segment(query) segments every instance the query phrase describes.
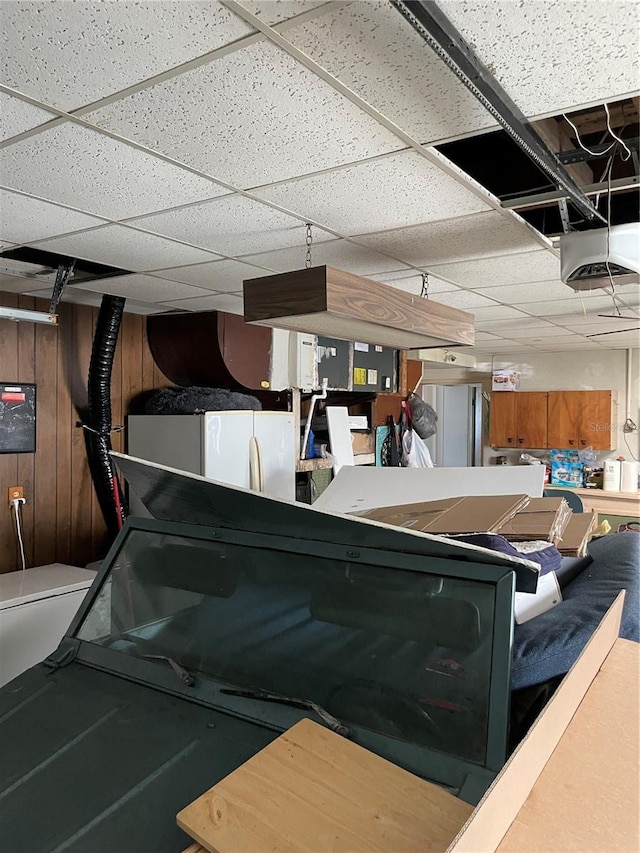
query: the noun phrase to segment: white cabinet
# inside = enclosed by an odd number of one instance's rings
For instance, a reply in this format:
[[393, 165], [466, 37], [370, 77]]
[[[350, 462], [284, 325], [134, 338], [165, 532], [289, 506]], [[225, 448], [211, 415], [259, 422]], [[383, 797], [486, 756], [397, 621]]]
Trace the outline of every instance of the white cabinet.
[[57, 646], [69, 627], [95, 576], [93, 571], [60, 564], [53, 564], [46, 566], [0, 575], [0, 687], [29, 668], [45, 659]]
[[258, 490], [269, 496], [291, 500], [295, 500], [296, 441], [294, 415], [288, 412], [254, 411], [206, 412], [201, 415], [142, 415], [128, 417], [128, 452], [132, 456], [204, 476], [228, 484]]

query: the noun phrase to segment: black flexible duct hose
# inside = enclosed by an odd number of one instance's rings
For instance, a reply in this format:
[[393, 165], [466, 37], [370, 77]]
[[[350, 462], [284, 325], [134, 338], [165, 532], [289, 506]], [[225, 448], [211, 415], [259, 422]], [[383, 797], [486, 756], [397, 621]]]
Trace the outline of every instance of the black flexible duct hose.
[[[105, 294], [102, 299], [94, 336], [88, 378], [88, 421], [86, 435], [89, 464], [96, 494], [110, 535], [114, 538], [122, 524], [125, 514], [123, 497], [109, 454], [111, 447], [111, 373], [120, 326], [126, 299]], [[116, 490], [120, 501], [116, 502]]]

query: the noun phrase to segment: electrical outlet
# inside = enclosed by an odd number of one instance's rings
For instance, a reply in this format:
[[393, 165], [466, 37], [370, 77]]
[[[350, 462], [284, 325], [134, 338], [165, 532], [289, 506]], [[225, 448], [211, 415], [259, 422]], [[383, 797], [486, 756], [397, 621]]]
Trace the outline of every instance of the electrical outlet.
[[13, 486], [8, 488], [8, 500], [10, 505], [15, 499], [24, 499], [24, 492], [23, 487], [19, 486]]

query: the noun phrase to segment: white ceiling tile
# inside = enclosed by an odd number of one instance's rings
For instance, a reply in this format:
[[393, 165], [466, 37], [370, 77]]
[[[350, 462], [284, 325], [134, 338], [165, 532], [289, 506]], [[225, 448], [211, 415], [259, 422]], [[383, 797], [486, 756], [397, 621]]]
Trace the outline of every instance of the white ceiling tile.
[[10, 248], [16, 244], [4, 241], [0, 241], [0, 251], [4, 251]]
[[554, 315], [565, 315], [569, 318], [582, 316], [591, 318], [599, 313], [608, 314], [612, 313], [613, 304], [610, 296], [592, 296], [588, 299], [581, 300], [579, 294], [574, 294], [573, 297], [552, 301], [547, 301], [524, 303], [517, 306], [522, 310], [540, 317], [548, 317], [555, 320]]
[[432, 272], [468, 288], [486, 288], [504, 285], [552, 280], [558, 280], [560, 273], [560, 261], [550, 250], [541, 248], [534, 251], [513, 253], [499, 257], [484, 258], [432, 267]]
[[234, 260], [221, 260], [213, 262], [172, 269], [157, 270], [154, 275], [195, 285], [208, 290], [229, 293], [242, 291], [244, 280], [273, 274], [272, 272], [264, 269]]
[[165, 307], [169, 306], [189, 311], [208, 311], [217, 310], [242, 315], [244, 313], [242, 296], [235, 294], [211, 295], [192, 299], [177, 300], [165, 303]]
[[[397, 270], [399, 262], [380, 254], [373, 249], [354, 244], [346, 240], [334, 240], [314, 245], [312, 252], [312, 266], [328, 265], [356, 275], [366, 276], [391, 270]], [[304, 246], [295, 248], [260, 254], [247, 256], [245, 260], [282, 272], [304, 268], [305, 256]]]
[[[609, 321], [615, 323], [615, 317], [600, 317], [599, 314], [612, 315], [612, 306], [610, 301], [605, 309], [602, 309], [598, 303], [587, 302], [585, 299], [584, 304], [587, 310], [586, 313], [573, 311], [569, 313], [563, 313], [555, 314], [547, 318], [552, 322], [562, 326], [577, 327], [582, 325], [605, 324]], [[637, 315], [638, 310], [634, 305], [632, 309], [627, 309], [621, 306], [621, 315], [631, 317]], [[596, 308], [592, 309], [592, 304], [596, 304]]]
[[0, 114], [2, 121], [0, 128], [0, 141], [8, 139], [22, 132], [33, 128], [55, 118], [55, 114], [53, 114], [0, 91]]
[[34, 1], [2, 3], [3, 57], [3, 83], [53, 105], [69, 110], [85, 105], [224, 45], [252, 32], [252, 28], [217, 2], [164, 2], [65, 2], [35, 2]]
[[[65, 289], [61, 302], [96, 306], [100, 306], [102, 298], [102, 293], [87, 291], [75, 286], [70, 286]], [[167, 310], [165, 306], [135, 301], [127, 298], [124, 309], [126, 313], [131, 313], [145, 315], [163, 313]], [[29, 291], [25, 295], [32, 296], [44, 300], [50, 300], [52, 292], [51, 287], [45, 290]]]
[[478, 309], [492, 309], [500, 307], [496, 303], [482, 295], [474, 292], [462, 289], [456, 289], [438, 294], [437, 301], [448, 306], [471, 312], [475, 314]]
[[498, 305], [494, 305], [489, 307], [479, 307], [473, 311], [476, 318], [476, 324], [481, 325], [496, 320], [512, 320], [516, 322], [523, 320], [526, 316], [523, 312], [509, 306]]
[[[418, 294], [422, 293], [422, 274], [418, 272], [405, 269], [401, 271], [388, 273], [374, 274], [368, 275], [371, 279], [396, 288], [409, 293]], [[429, 275], [427, 293], [431, 296], [449, 291], [453, 291], [458, 290], [457, 286], [449, 282], [443, 281], [435, 276]]]
[[266, 23], [272, 25], [284, 21], [325, 4], [326, 0], [243, 0], [243, 6]]
[[436, 166], [414, 151], [406, 151], [361, 164], [263, 189], [255, 190], [253, 194], [296, 212], [348, 236], [400, 227], [488, 210], [487, 204]]
[[[530, 339], [532, 343], [538, 342], [547, 338], [551, 338], [561, 336], [564, 332], [563, 328], [549, 323], [543, 325], [529, 326], [518, 326], [519, 332], [526, 335]], [[500, 333], [512, 337], [515, 332], [514, 327], [509, 324], [504, 324], [511, 326], [505, 329]], [[489, 330], [493, 333], [497, 334], [501, 331], [494, 327]], [[541, 322], [536, 318], [532, 318], [536, 322]]]
[[169, 300], [209, 295], [207, 291], [191, 285], [166, 280], [149, 275], [139, 274], [132, 274], [100, 279], [90, 282], [83, 282], [82, 289], [86, 290], [120, 296], [149, 303], [165, 302]]
[[[219, 253], [232, 256], [296, 245], [305, 248], [305, 227], [299, 220], [277, 211], [258, 201], [236, 194], [204, 203], [135, 220], [133, 224], [150, 231], [190, 242]], [[317, 228], [313, 230], [313, 240], [327, 239], [329, 235]]]
[[399, 139], [310, 71], [271, 43], [261, 42], [114, 103], [88, 115], [89, 120], [241, 188], [262, 185], [403, 148]]
[[603, 318], [591, 317], [592, 322], [571, 324], [572, 323], [564, 323], [563, 325], [577, 334], [586, 336], [592, 334], [599, 333], [618, 332], [619, 330], [634, 329], [638, 330], [636, 334], [640, 333], [640, 316], [636, 316], [632, 319], [608, 320]]
[[[572, 292], [562, 281], [542, 281], [525, 284], [503, 285], [482, 289], [485, 294], [509, 305], [516, 305], [531, 302], [532, 296], [541, 301], [546, 301], [558, 299], [567, 299]], [[598, 294], [594, 291], [583, 293], [583, 298], [589, 298], [595, 295], [602, 295], [601, 289]]]
[[229, 192], [217, 184], [89, 129], [70, 123], [66, 123], [0, 150], [0, 173], [4, 185], [63, 204], [69, 205], [109, 219], [119, 219], [136, 216], [182, 204], [222, 195]]
[[284, 34], [289, 40], [380, 112], [408, 132], [420, 142], [429, 143], [495, 125], [489, 114], [459, 82], [410, 25], [389, 2], [354, 2], [310, 22], [293, 27]]
[[464, 259], [520, 252], [536, 247], [535, 237], [521, 224], [500, 213], [492, 211], [375, 234], [358, 237], [358, 241], [389, 253], [409, 264], [422, 267], [428, 265], [433, 273], [454, 281], [458, 280], [437, 265]]
[[185, 265], [212, 259], [217, 257], [200, 249], [120, 225], [108, 225], [93, 230], [76, 233], [38, 243], [37, 248], [98, 262], [133, 271], [148, 271], [163, 267]]
[[52, 236], [99, 225], [103, 220], [26, 196], [0, 189], [0, 236], [16, 243], [26, 243]]
[[475, 50], [524, 113], [529, 116], [565, 111], [587, 102], [597, 102], [635, 91], [638, 87], [638, 8], [635, 2], [602, 2], [598, 0], [584, 0], [569, 3], [565, 0], [539, 0], [535, 4], [508, 0], [438, 0], [438, 4]]
[[592, 338], [591, 341], [595, 341], [602, 347], [615, 349], [618, 348], [636, 348], [639, 346], [639, 342], [637, 333], [621, 333], [604, 337]]
[[[39, 282], [34, 282], [33, 279], [27, 279], [22, 277], [4, 273], [0, 273], [0, 292], [13, 293], [21, 294], [25, 292], [32, 287]], [[0, 258], [0, 267], [3, 265], [2, 258]]]

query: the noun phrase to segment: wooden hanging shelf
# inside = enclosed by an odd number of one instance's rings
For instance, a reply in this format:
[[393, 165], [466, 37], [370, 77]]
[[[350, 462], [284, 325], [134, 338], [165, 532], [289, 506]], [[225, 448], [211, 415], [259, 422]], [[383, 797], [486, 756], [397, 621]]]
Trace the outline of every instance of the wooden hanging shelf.
[[416, 295], [412, 295], [380, 283], [326, 266], [318, 266], [244, 281], [244, 319], [248, 323], [336, 337], [400, 349], [445, 346], [472, 346], [475, 342], [474, 316], [470, 314]]

